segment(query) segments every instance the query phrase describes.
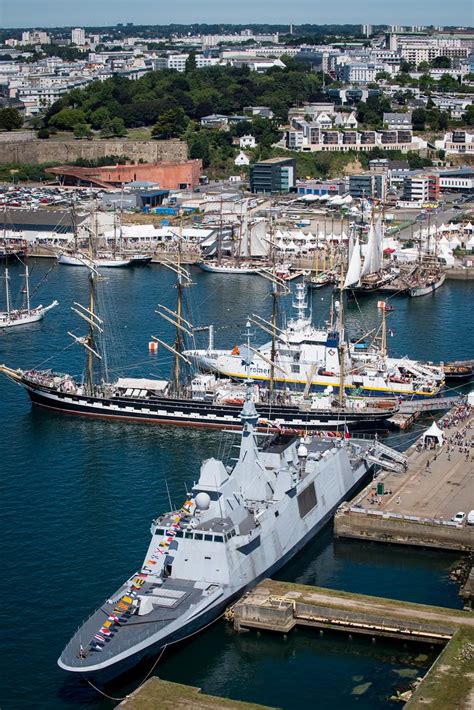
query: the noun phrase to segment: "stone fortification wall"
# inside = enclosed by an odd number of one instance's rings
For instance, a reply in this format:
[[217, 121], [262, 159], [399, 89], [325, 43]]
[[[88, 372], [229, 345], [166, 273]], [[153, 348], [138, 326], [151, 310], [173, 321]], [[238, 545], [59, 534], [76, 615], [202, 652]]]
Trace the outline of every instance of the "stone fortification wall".
[[0, 132], [0, 143], [14, 143], [34, 140], [36, 136], [35, 130], [30, 130], [20, 130], [12, 132], [6, 131]]
[[122, 139], [102, 140], [71, 140], [66, 141], [44, 140], [27, 140], [15, 141], [15, 135], [11, 133], [11, 140], [7, 142], [0, 142], [0, 163], [27, 163], [31, 164], [52, 163], [62, 164], [74, 162], [79, 159], [94, 160], [110, 155], [127, 156], [131, 161], [151, 163], [162, 161], [170, 161], [175, 162], [187, 159], [187, 146], [185, 142], [177, 140], [161, 141], [138, 141]]

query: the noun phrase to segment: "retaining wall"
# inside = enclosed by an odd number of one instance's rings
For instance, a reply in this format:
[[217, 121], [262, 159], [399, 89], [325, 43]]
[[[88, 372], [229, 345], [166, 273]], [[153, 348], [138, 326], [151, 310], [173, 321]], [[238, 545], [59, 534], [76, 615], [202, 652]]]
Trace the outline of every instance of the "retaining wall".
[[148, 163], [163, 161], [175, 162], [187, 159], [187, 146], [185, 142], [177, 140], [161, 141], [138, 141], [122, 139], [102, 140], [74, 140], [66, 141], [44, 140], [28, 140], [24, 138], [17, 141], [13, 135], [11, 140], [6, 142], [0, 141], [0, 163], [27, 163], [31, 164], [52, 163], [62, 164], [74, 162], [79, 159], [90, 160], [95, 160], [111, 155], [126, 156], [132, 161], [142, 161]]
[[360, 539], [369, 539], [384, 542], [466, 551], [470, 551], [474, 544], [474, 527], [448, 527], [440, 525], [434, 525], [424, 522], [419, 523], [405, 520], [394, 519], [361, 513], [340, 513], [335, 517], [334, 528], [336, 537], [344, 537]]

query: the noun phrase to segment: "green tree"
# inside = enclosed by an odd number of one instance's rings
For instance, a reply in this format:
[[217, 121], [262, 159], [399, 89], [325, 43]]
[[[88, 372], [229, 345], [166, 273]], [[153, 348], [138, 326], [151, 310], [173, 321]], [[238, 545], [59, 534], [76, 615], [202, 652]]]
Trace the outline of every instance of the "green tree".
[[184, 132], [187, 126], [188, 120], [184, 111], [182, 108], [176, 108], [174, 109], [170, 109], [161, 114], [152, 129], [152, 137], [158, 139], [167, 139], [180, 137]]
[[463, 115], [462, 117], [465, 124], [469, 126], [474, 126], [474, 105], [472, 104], [471, 104], [467, 106], [466, 111]]
[[187, 74], [191, 73], [195, 71], [197, 67], [196, 62], [196, 53], [193, 49], [189, 54], [187, 59], [185, 63], [185, 73]]
[[6, 108], [0, 111], [0, 128], [6, 129], [8, 131], [21, 128], [23, 124], [23, 119], [20, 113], [17, 109], [13, 108]]
[[90, 114], [90, 122], [94, 130], [98, 130], [102, 129], [105, 123], [110, 120], [110, 115], [108, 109], [103, 107], [97, 109]]
[[49, 121], [49, 125], [62, 130], [71, 131], [74, 129], [77, 124], [86, 124], [85, 113], [80, 109], [66, 108], [62, 108], [59, 112], [52, 116]]
[[37, 137], [40, 139], [48, 139], [50, 135], [49, 130], [46, 128], [40, 128], [37, 132]]
[[121, 137], [125, 136], [127, 132], [125, 126], [123, 119], [119, 117], [116, 117], [111, 120], [111, 127], [113, 131], [114, 136]]
[[422, 108], [418, 108], [413, 111], [412, 115], [412, 119], [413, 125], [414, 130], [422, 131], [425, 129], [426, 115], [426, 111]]
[[451, 68], [451, 60], [449, 57], [443, 56], [438, 56], [433, 59], [431, 63], [433, 68], [444, 68], [448, 69]]
[[92, 134], [92, 132], [89, 125], [84, 122], [79, 122], [74, 127], [74, 136], [78, 139], [89, 138]]
[[428, 62], [424, 61], [418, 65], [418, 71], [422, 72], [423, 73], [430, 70], [430, 65]]

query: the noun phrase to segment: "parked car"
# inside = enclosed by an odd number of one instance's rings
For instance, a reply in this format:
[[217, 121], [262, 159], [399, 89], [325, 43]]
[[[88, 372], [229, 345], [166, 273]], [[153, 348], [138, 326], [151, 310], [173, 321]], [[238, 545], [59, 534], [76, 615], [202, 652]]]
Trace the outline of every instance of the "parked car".
[[466, 518], [467, 517], [465, 512], [458, 512], [452, 517], [452, 521], [457, 523], [457, 524], [461, 525], [465, 522]]
[[474, 525], [474, 510], [472, 510], [468, 513], [467, 518], [467, 524], [470, 525]]

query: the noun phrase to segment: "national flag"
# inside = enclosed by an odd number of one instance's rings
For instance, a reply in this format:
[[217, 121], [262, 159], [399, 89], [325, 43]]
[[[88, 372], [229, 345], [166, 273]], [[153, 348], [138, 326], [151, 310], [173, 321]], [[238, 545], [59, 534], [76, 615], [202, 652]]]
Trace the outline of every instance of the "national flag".
[[104, 639], [100, 634], [96, 634], [94, 637], [94, 639], [97, 643], [98, 642], [102, 644], [105, 644], [105, 640]]
[[100, 633], [107, 637], [111, 635], [111, 631], [109, 629], [102, 627], [101, 626]]
[[344, 438], [346, 439], [350, 439], [351, 437], [349, 430], [347, 426], [347, 424], [345, 424], [344, 427]]
[[118, 623], [119, 621], [119, 617], [117, 615], [113, 614], [112, 614], [108, 616], [108, 620], [113, 622]]

